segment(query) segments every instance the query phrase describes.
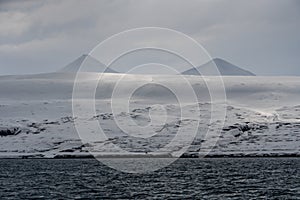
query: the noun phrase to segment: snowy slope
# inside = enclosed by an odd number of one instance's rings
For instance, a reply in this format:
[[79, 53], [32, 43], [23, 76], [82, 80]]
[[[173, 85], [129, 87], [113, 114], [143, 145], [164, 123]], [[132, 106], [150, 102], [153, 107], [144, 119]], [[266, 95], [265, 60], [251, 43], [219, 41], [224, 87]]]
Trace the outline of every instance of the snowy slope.
[[[199, 75], [199, 73], [206, 76], [214, 76], [218, 75], [227, 76], [254, 76], [256, 75], [248, 71], [238, 67], [224, 60], [219, 58], [216, 58], [200, 66], [195, 69], [195, 68], [190, 69], [186, 71], [182, 72], [182, 74], [187, 75]], [[218, 72], [216, 69], [217, 66]]]
[[[174, 96], [164, 88], [154, 83], [157, 81], [173, 85], [185, 96], [186, 91], [176, 74], [172, 76], [128, 75], [122, 84], [122, 93], [117, 97], [122, 100], [130, 90], [130, 88], [138, 84], [147, 84], [135, 92], [131, 100], [129, 112], [119, 112], [112, 114], [110, 98], [115, 84], [122, 74], [113, 74], [81, 73], [79, 77], [81, 84], [87, 88], [101, 77], [96, 94], [96, 115], [86, 115], [84, 119], [72, 118], [72, 102], [71, 102], [74, 74], [70, 73], [53, 73], [48, 74], [0, 77], [0, 143], [0, 157], [11, 157], [27, 155], [46, 157], [69, 154], [76, 155], [88, 154], [88, 151], [101, 153], [106, 152], [112, 144], [116, 144], [126, 150], [132, 150], [136, 153], [156, 151], [169, 142], [180, 127], [186, 132], [186, 137], [199, 120], [200, 126], [196, 138], [189, 149], [188, 154], [199, 152], [204, 154], [208, 152], [213, 155], [299, 155], [300, 149], [300, 82], [299, 77], [224, 77], [227, 97], [227, 101], [215, 101], [218, 106], [226, 106], [227, 116], [221, 135], [215, 147], [210, 146], [217, 136], [213, 133], [204, 139], [203, 134], [208, 128], [215, 130], [218, 122], [209, 121], [211, 104], [205, 83], [216, 84], [217, 77], [212, 76], [201, 78], [197, 76], [185, 76], [198, 94], [198, 103], [192, 102], [190, 98], [183, 99], [182, 106], [189, 116], [184, 121], [179, 118], [179, 106]], [[99, 122], [105, 132], [107, 139], [86, 143], [82, 143], [75, 129], [74, 122], [84, 120]], [[133, 127], [132, 135], [151, 134], [150, 129], [154, 129], [157, 134], [152, 137], [146, 138], [132, 137], [125, 134], [118, 127], [115, 122], [116, 116], [122, 124], [127, 124], [128, 117], [133, 119], [139, 125], [144, 126], [149, 123], [149, 112], [154, 120], [163, 121], [162, 116], [165, 111], [169, 114], [166, 123], [162, 125], [158, 123], [141, 132]], [[201, 112], [198, 120], [194, 114], [199, 108]], [[81, 99], [88, 104], [93, 103], [88, 99]], [[175, 152], [177, 149], [168, 149]], [[179, 146], [185, 146], [179, 142]]]
[[[60, 72], [70, 72], [74, 73], [78, 72], [79, 68], [81, 72], [96, 72], [100, 73], [104, 72], [111, 73], [117, 73], [117, 72], [109, 68], [105, 68], [107, 67], [102, 63], [97, 60], [91, 56], [90, 55], [86, 55], [84, 54], [60, 70]], [[81, 65], [82, 65], [81, 70], [80, 67]]]

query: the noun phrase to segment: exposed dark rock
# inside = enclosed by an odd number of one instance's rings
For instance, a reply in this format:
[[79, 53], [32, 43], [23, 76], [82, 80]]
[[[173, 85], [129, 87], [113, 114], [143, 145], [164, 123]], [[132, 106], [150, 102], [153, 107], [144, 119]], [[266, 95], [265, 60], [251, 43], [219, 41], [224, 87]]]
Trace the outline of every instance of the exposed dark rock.
[[68, 117], [62, 117], [61, 120], [63, 123], [74, 122], [74, 118], [70, 116], [66, 116]]
[[3, 136], [16, 135], [22, 132], [21, 131], [19, 128], [3, 128], [5, 129], [0, 129], [0, 136], [3, 137]]

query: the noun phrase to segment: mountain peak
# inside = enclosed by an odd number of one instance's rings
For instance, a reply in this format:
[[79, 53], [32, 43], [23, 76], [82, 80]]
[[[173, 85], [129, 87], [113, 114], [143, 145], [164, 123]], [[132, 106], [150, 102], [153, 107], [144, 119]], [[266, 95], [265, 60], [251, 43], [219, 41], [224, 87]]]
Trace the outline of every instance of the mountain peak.
[[212, 59], [214, 61], [225, 61], [225, 60], [217, 57]]
[[217, 75], [226, 76], [256, 76], [252, 72], [245, 70], [237, 66], [232, 64], [225, 60], [220, 58], [213, 58], [213, 59], [206, 63], [196, 68], [193, 68], [183, 72], [182, 74], [189, 75], [200, 75], [200, 72], [202, 75], [209, 76], [219, 76]]
[[107, 73], [117, 73], [117, 72], [111, 69], [106, 67], [103, 63], [99, 62], [99, 61], [88, 54], [83, 54], [75, 60], [67, 65], [62, 69], [59, 71], [64, 72], [75, 73], [80, 71], [81, 72], [88, 72]]

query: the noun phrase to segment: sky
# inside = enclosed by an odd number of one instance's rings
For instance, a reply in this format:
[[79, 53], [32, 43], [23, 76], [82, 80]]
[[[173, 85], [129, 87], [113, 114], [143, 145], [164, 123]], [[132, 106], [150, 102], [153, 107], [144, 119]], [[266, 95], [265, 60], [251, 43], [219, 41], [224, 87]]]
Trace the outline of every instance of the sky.
[[98, 44], [112, 35], [129, 29], [141, 27], [163, 27], [179, 31], [191, 37], [201, 44], [212, 57], [219, 57], [258, 75], [300, 75], [300, 1], [296, 0], [191, 0], [188, 1], [180, 0], [94, 0], [75, 1], [71, 0], [31, 1], [0, 0], [0, 75], [41, 73], [57, 71], [83, 54], [87, 54]]

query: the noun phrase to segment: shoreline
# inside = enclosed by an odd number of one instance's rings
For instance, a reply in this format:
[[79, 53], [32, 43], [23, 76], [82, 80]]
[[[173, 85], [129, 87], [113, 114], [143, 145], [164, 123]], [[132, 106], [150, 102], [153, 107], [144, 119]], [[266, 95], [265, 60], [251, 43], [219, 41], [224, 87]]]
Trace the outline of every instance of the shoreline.
[[256, 154], [258, 155], [248, 154], [243, 155], [237, 154], [218, 154], [202, 156], [189, 155], [185, 155], [180, 157], [175, 157], [164, 155], [152, 155], [148, 156], [136, 155], [108, 155], [96, 156], [96, 157], [92, 155], [69, 155], [71, 154], [65, 155], [67, 154], [61, 155], [57, 155], [53, 157], [45, 157], [41, 155], [26, 155], [4, 156], [0, 156], [0, 160], [9, 159], [42, 159], [50, 160], [65, 159], [155, 159], [153, 158], [160, 159], [202, 159], [223, 158], [300, 158], [300, 154], [296, 153], [291, 153], [289, 154]]

